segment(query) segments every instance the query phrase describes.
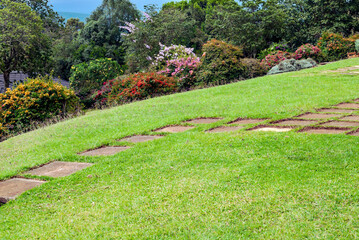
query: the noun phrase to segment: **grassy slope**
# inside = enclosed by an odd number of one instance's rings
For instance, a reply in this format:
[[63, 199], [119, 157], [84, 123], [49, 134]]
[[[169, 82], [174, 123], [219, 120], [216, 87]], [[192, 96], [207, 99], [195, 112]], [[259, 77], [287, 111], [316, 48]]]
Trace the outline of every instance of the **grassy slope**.
[[305, 71], [260, 78], [224, 86], [168, 96], [130, 104], [103, 111], [93, 111], [84, 116], [19, 136], [0, 143], [0, 179], [11, 177], [26, 169], [52, 160], [81, 161], [96, 162], [95, 166], [66, 178], [56, 179], [24, 194], [16, 200], [0, 208], [0, 239], [37, 237], [42, 238], [134, 238], [212, 238], [232, 239], [240, 237], [263, 238], [356, 238], [358, 233], [358, 168], [359, 138], [345, 135], [311, 135], [292, 133], [251, 133], [243, 131], [228, 134], [209, 134], [202, 131], [221, 123], [199, 127], [186, 133], [175, 134], [153, 142], [137, 144], [134, 148], [111, 157], [79, 157], [75, 153], [106, 144], [119, 145], [116, 139], [137, 133], [145, 133], [168, 124], [174, 124], [193, 117], [225, 117], [222, 123], [241, 117], [281, 119], [359, 97], [359, 78], [355, 76], [321, 73], [320, 71], [359, 64], [359, 60], [352, 59]]

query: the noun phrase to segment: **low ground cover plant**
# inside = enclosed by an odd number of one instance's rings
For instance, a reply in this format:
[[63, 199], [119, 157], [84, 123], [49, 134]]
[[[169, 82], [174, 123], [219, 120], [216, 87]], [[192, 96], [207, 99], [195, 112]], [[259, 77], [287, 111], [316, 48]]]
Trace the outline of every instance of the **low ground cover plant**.
[[270, 69], [277, 65], [282, 61], [293, 58], [293, 54], [289, 52], [278, 51], [278, 52], [272, 55], [268, 55], [261, 61], [261, 65], [265, 68], [268, 69]]
[[171, 77], [167, 77], [157, 73], [153, 72], [147, 73], [140, 73], [132, 74], [127, 77], [122, 79], [120, 78], [114, 79], [104, 83], [102, 88], [96, 93], [95, 100], [100, 104], [107, 104], [122, 103], [131, 101], [144, 99], [152, 96], [156, 96], [163, 95], [169, 93], [175, 92], [177, 89], [177, 84], [175, 78]]
[[14, 88], [13, 90], [8, 89], [5, 93], [0, 94], [0, 138], [10, 133], [24, 130], [32, 124], [32, 122], [42, 122], [46, 120], [60, 115], [65, 116], [71, 113], [78, 111], [80, 106], [79, 98], [75, 94], [73, 90], [68, 89], [60, 84], [52, 81], [51, 77], [38, 77], [34, 79], [30, 79]]
[[93, 93], [100, 89], [103, 83], [118, 76], [122, 74], [123, 72], [120, 65], [115, 61], [108, 58], [101, 58], [89, 62], [85, 62], [77, 65], [72, 66], [71, 71], [70, 84], [71, 86], [84, 104], [86, 108], [90, 107], [94, 104]]

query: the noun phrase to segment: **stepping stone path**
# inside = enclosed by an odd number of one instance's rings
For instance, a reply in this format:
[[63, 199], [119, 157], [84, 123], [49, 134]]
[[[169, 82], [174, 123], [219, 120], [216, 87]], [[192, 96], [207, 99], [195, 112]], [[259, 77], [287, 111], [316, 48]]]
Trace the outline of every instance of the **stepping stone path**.
[[342, 134], [350, 130], [350, 128], [306, 128], [300, 131], [301, 132], [311, 133], [318, 134]]
[[43, 176], [54, 177], [54, 178], [58, 177], [62, 177], [70, 175], [76, 172], [93, 165], [92, 163], [67, 162], [55, 161], [40, 167], [39, 167], [24, 173], [26, 174], [39, 176]]
[[312, 120], [308, 120], [292, 119], [288, 119], [286, 120], [282, 120], [275, 123], [275, 125], [286, 126], [305, 126], [312, 125], [318, 123], [318, 121]]
[[80, 153], [77, 155], [84, 156], [104, 156], [115, 155], [115, 154], [126, 150], [130, 148], [131, 147], [127, 147], [119, 146], [120, 147], [112, 146], [105, 146], [107, 147], [102, 147], [97, 149], [89, 150], [82, 153]]
[[214, 123], [219, 121], [223, 119], [224, 118], [195, 118], [197, 119], [193, 119], [191, 120], [185, 121], [185, 123], [196, 124], [205, 124]]
[[31, 179], [18, 178], [14, 178], [4, 181], [0, 182], [0, 204], [4, 204], [10, 200], [12, 200], [24, 192], [42, 184], [46, 182], [44, 181], [37, 180]]
[[[267, 125], [261, 125], [247, 130], [249, 131], [266, 132], [287, 132], [291, 131], [295, 128], [302, 128], [299, 132], [322, 134], [342, 134], [346, 133], [353, 136], [359, 136], [359, 115], [344, 116], [347, 114], [351, 114], [355, 111], [359, 111], [359, 99], [352, 100], [358, 103], [341, 103], [333, 107], [318, 109], [316, 113], [307, 113], [294, 117], [296, 119], [285, 119], [274, 122]], [[67, 176], [90, 166], [94, 164], [89, 163], [67, 162], [56, 161], [26, 172], [26, 174], [38, 176], [61, 177]], [[15, 178], [0, 182], [0, 205], [5, 203], [10, 200], [15, 198], [22, 193], [44, 183], [45, 181], [21, 178]], [[248, 119], [240, 118], [227, 124], [236, 124], [241, 126], [222, 126], [211, 129], [207, 131], [212, 133], [221, 132], [231, 132], [243, 129], [245, 125], [261, 123], [269, 119]], [[113, 155], [131, 148], [124, 146], [105, 146], [100, 148], [87, 151], [77, 154], [81, 156], [102, 156]], [[136, 143], [149, 141], [165, 137], [157, 135], [137, 135], [123, 138], [117, 141], [124, 142], [129, 142]], [[195, 128], [194, 126], [173, 125], [175, 126], [167, 126], [154, 131], [159, 132], [175, 133], [182, 132]], [[197, 124], [208, 124], [218, 122], [224, 118], [197, 118], [186, 121], [184, 123]], [[329, 120], [333, 118], [338, 120]]]
[[129, 142], [134, 143], [145, 142], [154, 140], [159, 139], [164, 137], [165, 136], [155, 135], [134, 135], [136, 136], [132, 136], [126, 137], [125, 138], [118, 140], [121, 142]]
[[215, 133], [226, 132], [231, 132], [239, 130], [245, 127], [241, 126], [220, 126], [222, 127], [218, 127], [213, 129], [208, 130], [207, 132]]
[[195, 128], [194, 126], [185, 126], [178, 125], [174, 126], [169, 126], [155, 130], [155, 132], [160, 132], [177, 133], [182, 132]]

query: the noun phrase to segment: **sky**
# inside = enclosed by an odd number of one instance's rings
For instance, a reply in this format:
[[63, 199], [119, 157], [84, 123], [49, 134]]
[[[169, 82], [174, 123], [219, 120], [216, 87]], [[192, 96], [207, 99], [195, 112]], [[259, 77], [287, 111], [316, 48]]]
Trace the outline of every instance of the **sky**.
[[[102, 0], [49, 0], [50, 4], [54, 6], [54, 10], [58, 12], [70, 12], [81, 13], [90, 14], [97, 7], [102, 3]], [[143, 10], [143, 6], [145, 5], [152, 4], [156, 4], [161, 7], [163, 3], [168, 2], [173, 0], [129, 0], [136, 5], [138, 9]]]

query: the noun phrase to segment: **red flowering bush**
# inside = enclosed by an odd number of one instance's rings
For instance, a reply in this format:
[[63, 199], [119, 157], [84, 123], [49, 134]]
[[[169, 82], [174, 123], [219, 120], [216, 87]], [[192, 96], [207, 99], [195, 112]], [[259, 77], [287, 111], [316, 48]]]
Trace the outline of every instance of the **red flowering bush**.
[[321, 49], [318, 47], [308, 43], [301, 46], [296, 50], [294, 54], [294, 58], [297, 60], [311, 58], [319, 62], [321, 62], [323, 59], [323, 55]]
[[354, 45], [354, 40], [350, 39], [346, 39], [340, 34], [330, 33], [326, 32], [324, 33], [323, 33], [318, 42], [317, 45], [322, 51], [325, 57], [326, 62], [327, 61], [334, 61], [346, 58], [348, 52], [353, 52], [355, 48]]
[[120, 103], [144, 99], [151, 96], [156, 96], [165, 94], [173, 92], [177, 90], [176, 81], [173, 77], [168, 77], [155, 73], [151, 72], [149, 73], [142, 73], [132, 74], [127, 77], [123, 79], [115, 79], [104, 83], [102, 88], [98, 92], [95, 98], [99, 104], [111, 103]]
[[291, 53], [287, 52], [279, 51], [275, 54], [271, 55], [267, 55], [261, 62], [261, 64], [264, 68], [269, 69], [270, 69], [275, 66], [279, 64], [281, 61], [292, 58], [293, 57]]

